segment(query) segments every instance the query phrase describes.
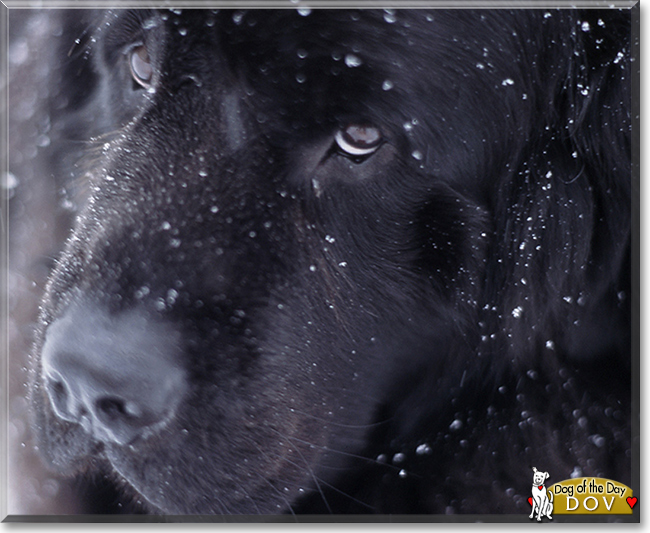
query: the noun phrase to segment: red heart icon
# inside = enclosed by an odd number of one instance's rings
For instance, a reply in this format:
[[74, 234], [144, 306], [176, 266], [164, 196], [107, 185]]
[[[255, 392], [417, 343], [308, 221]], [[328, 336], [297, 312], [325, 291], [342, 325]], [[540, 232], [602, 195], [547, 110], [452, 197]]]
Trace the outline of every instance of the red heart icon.
[[533, 503], [533, 498], [531, 497], [528, 498], [528, 502], [532, 507]]
[[633, 509], [638, 500], [637, 497], [628, 497], [626, 500], [629, 506]]

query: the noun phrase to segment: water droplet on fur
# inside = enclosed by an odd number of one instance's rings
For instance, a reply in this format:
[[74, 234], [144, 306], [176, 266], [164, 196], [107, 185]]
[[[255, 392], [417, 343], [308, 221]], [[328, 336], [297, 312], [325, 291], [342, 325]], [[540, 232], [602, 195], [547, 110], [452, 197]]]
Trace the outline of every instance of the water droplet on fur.
[[387, 23], [391, 24], [397, 21], [395, 14], [395, 11], [391, 9], [385, 9], [384, 15], [384, 19]]
[[398, 464], [403, 463], [406, 459], [406, 455], [403, 453], [399, 452], [394, 455], [392, 461], [394, 464]]
[[167, 293], [167, 295], [166, 300], [169, 305], [173, 305], [175, 302], [178, 296], [178, 292], [174, 289], [169, 289]]
[[361, 58], [354, 54], [349, 53], [351, 54], [346, 54], [345, 59], [345, 63], [347, 67], [353, 68], [361, 66], [363, 63], [361, 59]]
[[139, 289], [135, 291], [134, 295], [136, 299], [142, 299], [142, 298], [150, 293], [150, 290], [148, 286], [143, 286], [139, 288]]
[[322, 194], [322, 190], [320, 184], [320, 183], [316, 178], [312, 178], [312, 187], [316, 197], [318, 197]]
[[603, 437], [597, 434], [589, 436], [589, 439], [596, 447], [601, 448], [606, 445], [606, 439]]
[[419, 455], [426, 455], [431, 453], [432, 451], [431, 447], [428, 444], [424, 443], [417, 446], [416, 450], [416, 454]]

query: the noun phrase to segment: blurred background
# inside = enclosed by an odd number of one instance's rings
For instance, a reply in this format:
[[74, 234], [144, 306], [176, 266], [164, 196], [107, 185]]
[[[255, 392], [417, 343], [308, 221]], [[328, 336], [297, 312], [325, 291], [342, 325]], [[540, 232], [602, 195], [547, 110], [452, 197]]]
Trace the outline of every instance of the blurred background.
[[83, 504], [77, 495], [78, 490], [84, 491], [74, 479], [59, 479], [45, 470], [37, 453], [30, 429], [31, 422], [27, 396], [31, 348], [39, 304], [48, 273], [63, 243], [75, 211], [74, 202], [70, 200], [65, 182], [67, 177], [60, 174], [56, 151], [63, 139], [62, 125], [57, 123], [56, 107], [68, 105], [54, 98], [60, 65], [56, 60], [58, 50], [64, 45], [58, 11], [45, 9], [23, 10], [10, 9], [9, 14], [8, 78], [9, 162], [8, 172], [2, 171], [0, 184], [8, 201], [9, 220], [8, 299], [9, 313], [7, 327], [9, 356], [8, 367], [8, 510], [9, 515], [77, 513]]

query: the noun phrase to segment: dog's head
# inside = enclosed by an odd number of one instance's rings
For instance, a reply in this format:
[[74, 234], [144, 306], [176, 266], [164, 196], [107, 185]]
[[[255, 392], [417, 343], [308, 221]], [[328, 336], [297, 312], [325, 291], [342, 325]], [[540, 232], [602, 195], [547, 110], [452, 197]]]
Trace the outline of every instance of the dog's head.
[[[475, 382], [495, 390], [497, 377], [531, 368], [526, 358], [549, 352], [546, 331], [576, 320], [592, 308], [573, 305], [569, 321], [558, 287], [588, 293], [587, 276], [600, 277], [600, 254], [613, 264], [624, 250], [626, 181], [581, 158], [601, 142], [594, 132], [605, 129], [595, 118], [580, 130], [590, 101], [600, 109], [614, 106], [581, 71], [574, 13], [513, 12], [404, 11], [395, 25], [380, 11], [315, 10], [307, 16], [290, 10], [235, 12], [117, 10], [89, 17], [86, 46], [70, 48], [82, 31], [65, 30], [66, 83], [85, 88], [81, 96], [64, 85], [57, 90], [76, 104], [64, 114], [73, 138], [95, 138], [96, 146], [80, 163], [88, 195], [47, 287], [35, 343], [32, 398], [40, 435], [39, 450], [64, 472], [96, 470], [98, 463], [117, 474], [155, 509], [170, 513], [275, 513], [347, 476], [352, 457], [375, 456], [372, 430], [388, 419], [399, 436], [418, 442], [450, 427], [443, 410], [454, 412], [457, 390]], [[567, 99], [565, 87], [576, 85], [571, 76], [590, 87], [589, 98]], [[598, 224], [598, 245], [591, 260], [591, 233], [601, 210], [618, 214]], [[554, 349], [560, 354], [582, 344], [558, 339]], [[620, 127], [606, 117], [608, 147]], [[626, 157], [611, 155], [618, 173], [625, 174]], [[592, 62], [614, 62], [617, 47]], [[607, 195], [600, 197], [599, 176], [608, 176]], [[539, 485], [549, 476], [541, 471], [534, 476]], [[601, 30], [594, 20], [588, 39]], [[617, 70], [607, 93], [616, 90]]]
[[550, 477], [549, 473], [547, 472], [538, 471], [535, 466], [534, 468], [533, 466], [533, 485], [543, 485], [546, 479]]

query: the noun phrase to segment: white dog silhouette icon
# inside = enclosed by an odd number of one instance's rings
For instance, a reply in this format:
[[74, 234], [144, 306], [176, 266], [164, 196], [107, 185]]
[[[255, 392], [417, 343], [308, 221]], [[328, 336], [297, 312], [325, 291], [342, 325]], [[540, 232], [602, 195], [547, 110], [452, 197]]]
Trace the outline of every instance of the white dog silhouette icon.
[[541, 521], [542, 516], [546, 516], [552, 521], [553, 503], [553, 496], [552, 492], [547, 490], [544, 484], [546, 480], [550, 477], [548, 472], [542, 472], [533, 467], [532, 500], [532, 510], [529, 518], [532, 520], [537, 509], [537, 521]]

